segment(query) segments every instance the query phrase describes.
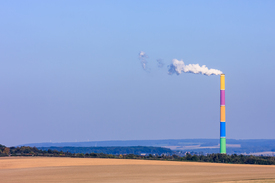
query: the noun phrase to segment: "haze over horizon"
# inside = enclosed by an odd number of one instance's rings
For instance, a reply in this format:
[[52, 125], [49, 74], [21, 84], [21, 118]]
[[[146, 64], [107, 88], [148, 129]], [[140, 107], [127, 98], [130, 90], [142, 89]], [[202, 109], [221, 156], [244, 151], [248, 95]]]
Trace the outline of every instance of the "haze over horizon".
[[[207, 138], [212, 139], [219, 139], [219, 99], [219, 76], [213, 75], [189, 74], [185, 73], [168, 75], [168, 67], [174, 59], [181, 60], [186, 64], [199, 64], [225, 72], [227, 139], [275, 139], [274, 103], [275, 83], [273, 71], [275, 67], [275, 1], [204, 1], [200, 0], [190, 1], [84, 1], [36, 1], [32, 0], [22, 1], [0, 1], [0, 63], [0, 119], [1, 123], [0, 136], [0, 144], [8, 146], [31, 143], [48, 142], [60, 142], [120, 140], [179, 139]], [[140, 51], [146, 53], [146, 67], [140, 57]]]

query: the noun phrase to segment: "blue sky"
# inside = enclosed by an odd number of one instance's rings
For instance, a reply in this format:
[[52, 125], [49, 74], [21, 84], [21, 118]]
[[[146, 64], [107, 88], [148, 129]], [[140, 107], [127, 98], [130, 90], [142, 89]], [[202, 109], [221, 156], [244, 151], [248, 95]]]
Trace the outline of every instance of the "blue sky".
[[[106, 140], [180, 139], [189, 138], [219, 138], [219, 76], [207, 76], [195, 74], [168, 75], [167, 65], [171, 64], [172, 59], [182, 60], [187, 64], [198, 64], [223, 71], [226, 75], [227, 138], [244, 139], [274, 139], [275, 122], [274, 118], [275, 88], [274, 74], [275, 62], [275, 1], [269, 1], [69, 1], [0, 1], [0, 87], [0, 119], [1, 123], [0, 134], [1, 144], [10, 145], [39, 142], [56, 142]], [[147, 60], [150, 73], [142, 69], [138, 55], [143, 50], [148, 56]], [[165, 64], [163, 68], [157, 68], [157, 59], [162, 59]]]

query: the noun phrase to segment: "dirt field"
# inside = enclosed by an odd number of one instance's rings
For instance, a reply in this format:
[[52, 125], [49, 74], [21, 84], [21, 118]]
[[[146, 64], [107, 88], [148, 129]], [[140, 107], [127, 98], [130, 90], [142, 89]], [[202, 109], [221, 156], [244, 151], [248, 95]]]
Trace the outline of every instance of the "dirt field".
[[92, 182], [103, 182], [126, 183], [130, 182], [135, 183], [139, 182], [146, 183], [144, 182], [156, 183], [169, 182], [173, 183], [182, 182], [211, 182], [246, 183], [251, 182], [255, 183], [266, 182], [275, 182], [275, 166], [255, 165], [241, 165], [225, 164], [207, 163], [185, 162], [158, 161], [140, 160], [110, 159], [73, 158], [72, 158], [22, 157], [8, 157], [4, 158], [0, 158], [0, 183], [26, 183], [73, 182], [81, 183]]

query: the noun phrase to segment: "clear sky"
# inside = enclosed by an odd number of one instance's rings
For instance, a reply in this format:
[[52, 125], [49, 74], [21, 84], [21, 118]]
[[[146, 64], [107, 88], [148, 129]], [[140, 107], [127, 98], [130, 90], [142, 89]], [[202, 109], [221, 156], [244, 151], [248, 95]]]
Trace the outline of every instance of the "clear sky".
[[[232, 0], [224, 1], [159, 1], [127, 1], [71, 1], [67, 0], [53, 1], [8, 1], [0, 0], [0, 7], [0, 139], [0, 143], [8, 146], [36, 142], [56, 142], [106, 140], [182, 139], [189, 138], [219, 138], [219, 84], [219, 76], [209, 76], [188, 73], [169, 75], [167, 66], [175, 59], [182, 60], [187, 64], [198, 64], [223, 71], [226, 77], [227, 138], [244, 139], [275, 138], [275, 96], [275, 78], [274, 74], [275, 62], [275, 1]], [[143, 69], [138, 56], [141, 50], [148, 55], [147, 61], [148, 71]], [[162, 59], [165, 64], [163, 68], [158, 68], [157, 59]]]

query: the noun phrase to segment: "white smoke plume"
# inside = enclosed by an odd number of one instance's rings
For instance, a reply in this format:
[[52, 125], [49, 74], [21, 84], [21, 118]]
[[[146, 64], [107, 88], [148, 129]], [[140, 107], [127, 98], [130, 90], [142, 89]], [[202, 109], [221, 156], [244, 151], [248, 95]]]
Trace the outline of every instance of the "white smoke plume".
[[175, 73], [179, 75], [180, 74], [183, 72], [187, 73], [191, 73], [200, 74], [200, 73], [204, 75], [210, 76], [211, 75], [221, 75], [222, 73], [222, 71], [214, 69], [209, 69], [204, 65], [200, 66], [199, 64], [193, 64], [185, 65], [185, 64], [182, 60], [180, 61], [176, 59], [173, 59], [171, 64], [167, 67], [169, 67], [168, 75], [169, 73], [170, 75]]
[[148, 58], [147, 54], [145, 52], [141, 51], [140, 51], [139, 55], [139, 59], [141, 63], [143, 69], [145, 70], [149, 69], [147, 67], [147, 62], [146, 58]]

